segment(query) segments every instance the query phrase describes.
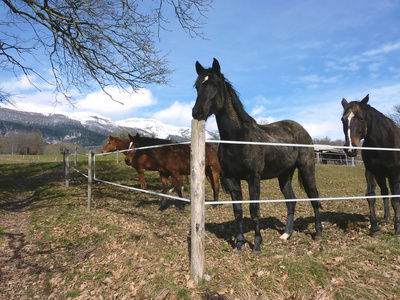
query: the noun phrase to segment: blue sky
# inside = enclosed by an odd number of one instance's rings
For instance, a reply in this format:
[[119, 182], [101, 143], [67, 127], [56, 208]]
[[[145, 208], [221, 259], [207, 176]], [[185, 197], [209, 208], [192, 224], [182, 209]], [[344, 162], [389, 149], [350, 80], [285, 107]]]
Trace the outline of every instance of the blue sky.
[[[93, 111], [116, 121], [134, 117], [153, 118], [176, 126], [190, 126], [191, 111], [197, 95], [193, 85], [196, 78], [195, 63], [197, 59], [204, 67], [210, 67], [214, 57], [219, 60], [222, 72], [237, 90], [247, 112], [256, 119], [270, 122], [285, 119], [292, 119], [303, 125], [314, 138], [344, 139], [340, 120], [342, 111], [340, 102], [343, 97], [349, 100], [361, 100], [366, 94], [370, 94], [370, 104], [384, 113], [392, 112], [393, 106], [400, 103], [400, 1], [341, 1], [246, 1], [232, 0], [214, 2], [214, 9], [208, 12], [204, 32], [207, 40], [189, 37], [173, 19], [169, 26], [170, 32], [162, 32], [159, 47], [170, 53], [168, 57], [170, 68], [175, 70], [168, 86], [149, 85], [131, 98], [121, 94], [116, 99], [123, 99], [123, 106], [103, 97], [100, 92], [79, 96], [75, 110], [66, 103], [52, 107], [52, 111]], [[18, 107], [34, 107], [43, 111], [54, 102], [54, 93], [44, 87], [41, 93], [30, 87], [24, 79], [17, 80], [10, 74], [0, 73], [0, 85], [17, 89], [21, 95], [15, 99]], [[207, 128], [216, 129], [214, 118], [208, 120]]]

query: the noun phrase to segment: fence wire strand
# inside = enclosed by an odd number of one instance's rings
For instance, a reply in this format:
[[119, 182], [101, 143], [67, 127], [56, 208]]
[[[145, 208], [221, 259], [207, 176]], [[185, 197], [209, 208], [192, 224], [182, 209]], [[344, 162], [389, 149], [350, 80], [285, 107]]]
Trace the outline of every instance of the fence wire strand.
[[[361, 147], [338, 146], [334, 145], [310, 144], [273, 143], [263, 142], [237, 141], [219, 140], [206, 140], [205, 143], [224, 144], [233, 144], [254, 145], [267, 146], [290, 147], [297, 147], [332, 150], [344, 149], [353, 150], [353, 149], [360, 150], [383, 151], [400, 151], [400, 149], [396, 148]], [[317, 198], [282, 199], [254, 200], [221, 201], [205, 201], [205, 205], [241, 204], [250, 203], [273, 203], [292, 202], [317, 201], [342, 200], [372, 199], [400, 197], [400, 195], [379, 195], [377, 196], [353, 196], [339, 197]], [[105, 153], [94, 154], [93, 173], [93, 180], [120, 187], [136, 191], [182, 201], [190, 203], [190, 199], [170, 195], [142, 189], [120, 184], [100, 179], [96, 177], [96, 156], [102, 156], [117, 153], [149, 149], [186, 144], [190, 144], [190, 142], [185, 142], [181, 143], [177, 143], [157, 145], [141, 147], [116, 151]], [[88, 176], [75, 168], [71, 168], [87, 178]]]

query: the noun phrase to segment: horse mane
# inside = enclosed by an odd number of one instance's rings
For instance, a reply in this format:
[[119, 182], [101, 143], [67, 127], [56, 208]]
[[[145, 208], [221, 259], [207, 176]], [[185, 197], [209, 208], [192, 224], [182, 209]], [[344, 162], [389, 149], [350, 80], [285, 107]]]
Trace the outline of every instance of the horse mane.
[[239, 98], [239, 94], [238, 93], [232, 85], [229, 80], [227, 80], [221, 73], [221, 78], [225, 84], [226, 87], [228, 92], [231, 99], [232, 104], [239, 117], [243, 122], [256, 123], [255, 119], [250, 116], [245, 110], [243, 105]]
[[377, 132], [377, 133], [382, 136], [387, 135], [388, 131], [388, 127], [392, 128], [396, 130], [400, 129], [393, 120], [389, 118], [382, 113], [380, 112], [376, 109], [368, 104], [366, 105], [367, 119], [367, 128], [371, 128], [372, 125]]

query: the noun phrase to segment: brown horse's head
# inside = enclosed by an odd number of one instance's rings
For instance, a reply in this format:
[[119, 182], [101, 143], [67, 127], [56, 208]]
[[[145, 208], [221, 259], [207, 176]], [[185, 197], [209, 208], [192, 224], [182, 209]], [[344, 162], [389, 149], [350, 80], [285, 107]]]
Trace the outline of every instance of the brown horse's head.
[[[125, 154], [125, 162], [127, 165], [131, 165], [133, 160], [135, 156], [135, 152], [137, 151], [132, 150], [130, 151], [126, 151]], [[130, 139], [129, 147], [126, 149], [132, 149], [136, 148], [136, 143], [135, 138], [139, 137], [139, 138], [141, 137], [137, 135], [137, 137], [132, 137], [129, 133], [128, 135]]]
[[110, 135], [108, 139], [107, 143], [103, 149], [102, 148], [102, 153], [107, 153], [112, 152], [117, 150], [116, 147], [115, 143], [115, 139], [114, 137]]
[[351, 157], [353, 157], [357, 155], [358, 150], [351, 147], [359, 147], [361, 140], [366, 137], [367, 129], [367, 105], [369, 98], [369, 94], [361, 101], [356, 101], [348, 102], [344, 97], [341, 103], [344, 109], [344, 112], [342, 117], [343, 129], [345, 137], [345, 142], [344, 146], [350, 147], [349, 149], [345, 149], [346, 154]]

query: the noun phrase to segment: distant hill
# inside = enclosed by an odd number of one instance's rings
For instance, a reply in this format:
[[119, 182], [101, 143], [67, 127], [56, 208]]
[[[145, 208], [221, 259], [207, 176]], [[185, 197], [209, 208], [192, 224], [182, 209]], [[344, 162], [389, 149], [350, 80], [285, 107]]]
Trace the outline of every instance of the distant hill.
[[[100, 146], [105, 139], [111, 134], [118, 135], [122, 133], [140, 134], [145, 136], [149, 136], [167, 139], [173, 139], [180, 142], [190, 140], [190, 127], [179, 127], [168, 125], [156, 120], [134, 118], [116, 122], [110, 120], [97, 114], [83, 113], [72, 113], [67, 115], [61, 114], [45, 114], [15, 110], [0, 107], [0, 135], [5, 137], [8, 133], [15, 132], [30, 132], [34, 130], [39, 130], [47, 143], [68, 142], [85, 146]], [[218, 132], [207, 132], [207, 139], [218, 139]]]

